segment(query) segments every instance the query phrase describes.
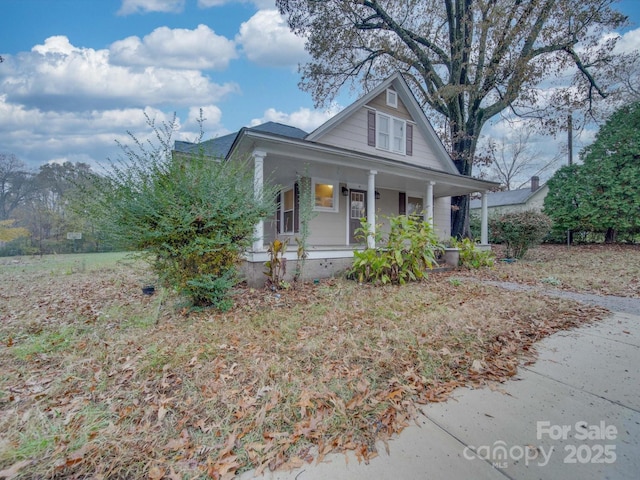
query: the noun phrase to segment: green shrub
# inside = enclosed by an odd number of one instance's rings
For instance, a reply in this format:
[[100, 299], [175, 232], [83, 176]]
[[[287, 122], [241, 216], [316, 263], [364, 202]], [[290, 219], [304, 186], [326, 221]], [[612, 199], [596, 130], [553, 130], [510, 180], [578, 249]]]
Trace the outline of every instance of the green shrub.
[[[363, 251], [354, 251], [354, 262], [350, 271], [349, 275], [362, 283], [367, 282], [379, 284], [395, 283], [402, 284], [424, 278], [427, 269], [431, 269], [436, 262], [436, 253], [442, 249], [431, 225], [427, 222], [411, 216], [400, 215], [389, 217], [390, 229], [387, 241], [383, 242], [377, 228], [376, 249], [367, 248]], [[358, 234], [365, 239], [369, 231], [367, 223], [363, 220]]]
[[540, 244], [551, 229], [552, 225], [551, 219], [545, 214], [532, 210], [508, 213], [489, 218], [489, 226], [493, 236], [498, 243], [502, 243], [505, 247], [505, 254], [507, 258], [515, 258], [519, 259], [523, 258], [529, 248], [536, 245]]
[[477, 269], [483, 267], [491, 267], [494, 265], [495, 255], [489, 250], [479, 250], [474, 242], [468, 238], [460, 240], [452, 239], [451, 244], [460, 250], [460, 264], [466, 268]]
[[226, 161], [205, 156], [203, 152], [187, 155], [173, 155], [171, 137], [176, 124], [164, 124], [160, 130], [149, 120], [159, 144], [143, 144], [133, 137], [137, 148], [122, 147], [126, 157], [111, 164], [105, 175], [94, 184], [94, 190], [86, 193], [94, 200], [87, 207], [117, 242], [133, 250], [144, 252], [161, 283], [187, 296], [195, 306], [212, 305], [224, 310], [230, 307], [228, 292], [237, 281], [237, 266], [246, 250], [252, 245], [255, 223], [273, 213], [275, 193], [266, 187], [259, 197], [254, 193], [254, 171], [252, 162], [241, 160]]

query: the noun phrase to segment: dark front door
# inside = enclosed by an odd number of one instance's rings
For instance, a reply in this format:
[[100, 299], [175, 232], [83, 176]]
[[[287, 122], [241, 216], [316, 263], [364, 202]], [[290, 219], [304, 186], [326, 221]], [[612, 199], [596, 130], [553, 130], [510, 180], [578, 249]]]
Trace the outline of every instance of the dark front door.
[[349, 232], [350, 244], [364, 243], [366, 239], [360, 238], [356, 238], [356, 229], [361, 228], [361, 219], [367, 217], [367, 206], [366, 202], [367, 192], [359, 190], [350, 190], [349, 219]]

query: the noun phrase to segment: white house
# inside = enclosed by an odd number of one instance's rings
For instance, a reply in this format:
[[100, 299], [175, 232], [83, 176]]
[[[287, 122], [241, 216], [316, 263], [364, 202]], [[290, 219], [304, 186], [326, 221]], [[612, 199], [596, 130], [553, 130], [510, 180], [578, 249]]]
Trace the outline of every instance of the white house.
[[[489, 192], [486, 196], [487, 206], [489, 214], [495, 214], [516, 212], [528, 210], [542, 211], [544, 204], [544, 199], [548, 192], [548, 187], [546, 184], [540, 185], [538, 176], [534, 176], [531, 180], [531, 187], [514, 190], [498, 192]], [[470, 201], [470, 211], [481, 212], [482, 203], [480, 199], [475, 199]]]
[[[307, 133], [297, 128], [271, 122], [198, 144], [175, 142], [175, 151], [186, 155], [202, 148], [209, 155], [227, 159], [252, 157], [254, 162], [256, 191], [261, 189], [266, 178], [281, 187], [277, 214], [256, 226], [254, 247], [248, 252], [244, 272], [250, 284], [264, 283], [264, 264], [268, 259], [267, 247], [275, 238], [290, 238], [292, 246], [299, 229], [299, 199], [296, 178], [309, 177], [315, 201], [313, 208], [316, 213], [310, 224], [310, 236], [305, 276], [310, 279], [328, 276], [351, 265], [354, 249], [365, 247], [353, 236], [364, 216], [375, 229], [376, 222], [383, 222], [384, 216], [421, 212], [433, 225], [442, 240], [450, 238], [451, 196], [480, 192], [485, 199], [485, 192], [497, 184], [460, 175], [454, 164], [401, 74], [395, 74], [311, 133]], [[488, 244], [487, 211], [485, 207], [481, 243]], [[291, 248], [287, 255], [289, 263], [296, 261], [296, 248]], [[368, 246], [375, 247], [373, 236], [368, 237]]]

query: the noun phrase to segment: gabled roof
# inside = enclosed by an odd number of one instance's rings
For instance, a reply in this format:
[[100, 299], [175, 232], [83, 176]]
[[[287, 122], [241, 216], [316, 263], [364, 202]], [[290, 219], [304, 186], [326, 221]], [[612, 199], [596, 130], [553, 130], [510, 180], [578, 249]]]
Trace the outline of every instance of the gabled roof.
[[[532, 197], [543, 189], [546, 185], [541, 185], [537, 190], [533, 191], [529, 187], [510, 191], [493, 192], [487, 193], [487, 208], [496, 207], [500, 207], [512, 205], [525, 204]], [[481, 199], [473, 199], [470, 203], [470, 208], [472, 209], [481, 208]]]
[[305, 140], [312, 141], [318, 141], [321, 137], [355, 112], [366, 105], [383, 92], [390, 86], [393, 86], [404, 105], [420, 130], [438, 156], [444, 163], [445, 170], [449, 173], [455, 174], [459, 173], [456, 167], [430, 122], [412, 92], [401, 73], [397, 72], [381, 83], [375, 88], [334, 116], [307, 136]]
[[253, 127], [244, 127], [239, 131], [199, 143], [195, 143], [180, 141], [175, 142], [174, 150], [183, 153], [199, 153], [201, 150], [205, 155], [220, 158], [225, 158], [229, 155], [236, 140], [246, 131], [261, 132], [288, 138], [303, 139], [309, 134], [298, 128], [274, 122], [267, 122]]

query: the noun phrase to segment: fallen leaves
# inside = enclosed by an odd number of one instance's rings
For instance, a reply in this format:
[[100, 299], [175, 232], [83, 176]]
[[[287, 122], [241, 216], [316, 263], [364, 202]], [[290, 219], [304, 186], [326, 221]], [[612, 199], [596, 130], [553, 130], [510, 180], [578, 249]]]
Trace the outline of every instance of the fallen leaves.
[[[281, 292], [275, 310], [272, 291], [239, 288], [236, 307], [226, 314], [206, 312], [183, 315], [169, 307], [157, 325], [152, 298], [141, 296], [135, 271], [112, 270], [89, 276], [71, 275], [59, 281], [46, 277], [16, 277], [11, 286], [40, 300], [32, 310], [23, 306], [24, 298], [0, 284], [0, 298], [6, 301], [8, 313], [2, 312], [0, 366], [6, 372], [0, 406], [0, 427], [15, 450], [21, 448], [21, 437], [54, 439], [30, 456], [35, 461], [14, 463], [0, 459], [0, 474], [39, 477], [53, 468], [60, 476], [104, 478], [126, 476], [154, 479], [205, 476], [218, 479], [232, 478], [249, 467], [257, 470], [294, 468], [322, 458], [331, 452], [352, 450], [359, 462], [369, 462], [387, 442], [416, 418], [420, 404], [445, 401], [454, 389], [464, 385], [481, 386], [514, 376], [521, 361], [533, 358], [535, 341], [560, 329], [567, 328], [603, 313], [597, 309], [463, 282], [454, 288], [446, 275], [432, 275], [427, 283], [377, 289], [334, 279]], [[65, 327], [76, 336], [56, 345], [33, 343], [34, 337], [46, 338]], [[29, 361], [21, 360], [15, 352], [33, 342]]]

